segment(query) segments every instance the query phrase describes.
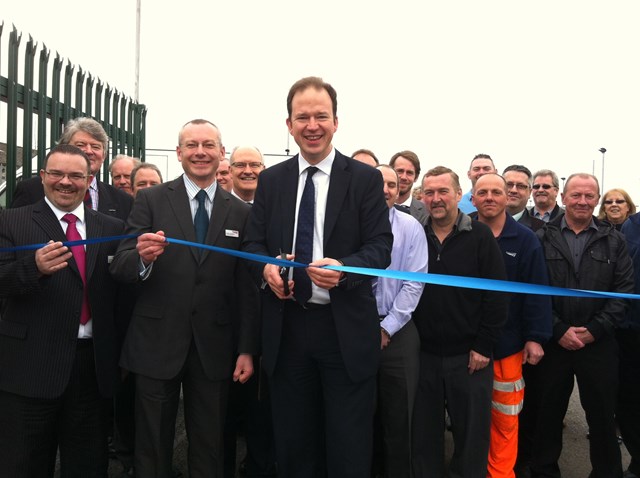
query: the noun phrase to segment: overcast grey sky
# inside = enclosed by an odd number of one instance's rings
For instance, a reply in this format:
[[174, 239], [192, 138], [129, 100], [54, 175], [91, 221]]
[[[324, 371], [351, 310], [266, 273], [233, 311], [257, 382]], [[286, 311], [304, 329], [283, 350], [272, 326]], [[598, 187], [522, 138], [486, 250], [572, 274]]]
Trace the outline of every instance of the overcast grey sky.
[[[640, 202], [640, 27], [640, 1], [540, 0], [536, 2], [464, 0], [445, 2], [399, 0], [385, 3], [351, 0], [305, 3], [293, 0], [225, 2], [187, 0], [168, 2], [142, 0], [142, 33], [140, 101], [147, 105], [147, 146], [174, 149], [181, 124], [195, 117], [204, 117], [219, 125], [226, 147], [252, 143], [266, 153], [298, 152], [295, 143], [287, 140], [285, 99], [289, 86], [302, 76], [320, 75], [337, 89], [339, 127], [333, 144], [346, 155], [361, 147], [370, 148], [385, 162], [398, 150], [412, 149], [420, 156], [423, 170], [441, 164], [451, 167], [463, 178], [463, 189], [469, 189], [466, 173], [471, 157], [480, 152], [491, 154], [499, 170], [513, 163], [526, 164], [530, 169], [551, 168], [561, 177], [580, 171], [601, 173], [601, 147], [606, 147], [604, 188], [624, 187]], [[26, 42], [28, 35], [132, 97], [134, 93], [135, 39], [135, 0], [63, 0], [59, 2], [37, 0], [26, 2], [4, 2], [0, 16], [5, 22], [4, 40], [14, 23]], [[172, 154], [172, 176], [181, 171]]]

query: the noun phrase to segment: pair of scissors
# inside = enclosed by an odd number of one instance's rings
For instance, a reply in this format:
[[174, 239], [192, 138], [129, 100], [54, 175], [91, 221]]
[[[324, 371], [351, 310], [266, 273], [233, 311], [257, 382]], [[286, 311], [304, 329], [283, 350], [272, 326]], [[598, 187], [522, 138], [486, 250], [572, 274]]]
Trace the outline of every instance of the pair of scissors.
[[[279, 274], [283, 282], [284, 294], [287, 297], [290, 293], [290, 289], [288, 284], [289, 276], [289, 267], [282, 266], [280, 269]], [[281, 248], [279, 258], [283, 260], [287, 260], [286, 253], [284, 253]]]

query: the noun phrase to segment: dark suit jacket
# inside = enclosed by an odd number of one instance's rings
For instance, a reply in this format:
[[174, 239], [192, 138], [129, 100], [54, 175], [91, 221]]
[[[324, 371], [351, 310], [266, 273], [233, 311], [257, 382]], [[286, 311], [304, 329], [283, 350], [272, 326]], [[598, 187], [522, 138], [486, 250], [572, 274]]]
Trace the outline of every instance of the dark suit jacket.
[[[184, 365], [193, 338], [206, 375], [211, 380], [229, 379], [235, 353], [258, 353], [258, 293], [242, 260], [225, 254], [197, 249], [175, 244], [169, 245], [164, 252], [153, 264], [150, 275], [142, 282], [139, 276], [139, 256], [136, 249], [136, 238], [122, 241], [111, 267], [112, 274], [122, 281], [139, 283], [139, 294], [122, 350], [121, 365], [126, 369], [152, 378], [166, 380], [174, 378]], [[127, 234], [163, 231], [167, 237], [196, 242], [195, 231], [184, 181], [182, 176], [173, 181], [139, 191], [127, 223]], [[215, 194], [206, 243], [227, 249], [239, 249], [244, 233], [250, 207], [218, 186]], [[238, 351], [234, 350], [232, 323], [235, 319], [239, 321]]]
[[420, 224], [424, 226], [426, 225], [428, 218], [428, 213], [423, 203], [419, 201], [412, 197], [410, 208], [410, 215], [417, 219]]
[[[119, 218], [123, 221], [126, 221], [133, 203], [132, 197], [122, 191], [115, 188], [109, 184], [97, 181], [99, 201], [98, 202], [98, 212]], [[17, 184], [11, 205], [12, 208], [21, 207], [35, 203], [44, 197], [44, 191], [41, 179], [38, 175], [22, 181]]]
[[[82, 280], [73, 258], [69, 262], [69, 266], [49, 276], [40, 276], [36, 266], [34, 251], [21, 251], [12, 253], [0, 253], [0, 297], [6, 298], [6, 306], [0, 321], [0, 390], [28, 397], [50, 399], [59, 397], [67, 386], [75, 357], [81, 305], [83, 298]], [[118, 359], [119, 353], [114, 321], [117, 287], [108, 270], [108, 261], [116, 252], [117, 242], [108, 242], [86, 246], [86, 271], [92, 318], [96, 372], [100, 393], [105, 397], [112, 396], [119, 379]], [[0, 248], [67, 240], [57, 217], [43, 199], [35, 204], [22, 208], [6, 210], [0, 217]], [[119, 220], [85, 208], [88, 238], [123, 234], [124, 224]]]
[[521, 224], [529, 228], [534, 232], [542, 228], [546, 223], [542, 220], [532, 216], [525, 210], [518, 221]]
[[[324, 233], [324, 256], [340, 260], [347, 266], [385, 268], [389, 265], [392, 239], [388, 208], [384, 200], [382, 177], [378, 171], [336, 152], [331, 174], [325, 214]], [[376, 302], [372, 293], [370, 277], [356, 274], [347, 274], [345, 283], [330, 290], [331, 306], [345, 366], [352, 380], [358, 381], [376, 374], [380, 353], [380, 330]], [[252, 209], [244, 247], [247, 251], [273, 257], [279, 254], [279, 249], [292, 252], [297, 189], [299, 176], [297, 155], [285, 162], [272, 166], [261, 173]], [[276, 364], [280, 342], [283, 314], [283, 303], [266, 287], [263, 297], [263, 363], [268, 373], [272, 374]], [[250, 263], [255, 281], [261, 283], [264, 264]]]

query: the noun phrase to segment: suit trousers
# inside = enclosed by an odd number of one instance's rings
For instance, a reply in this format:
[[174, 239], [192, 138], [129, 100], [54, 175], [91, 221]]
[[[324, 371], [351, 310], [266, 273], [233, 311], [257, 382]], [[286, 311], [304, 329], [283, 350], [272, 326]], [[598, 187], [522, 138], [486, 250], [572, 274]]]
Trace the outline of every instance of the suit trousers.
[[617, 407], [617, 415], [619, 427], [626, 447], [631, 457], [629, 470], [640, 476], [640, 357], [637, 353], [640, 349], [640, 331], [629, 329], [617, 329], [617, 337], [620, 353], [620, 383]]
[[114, 400], [114, 421], [113, 442], [117, 458], [120, 462], [125, 470], [127, 470], [133, 467], [135, 439], [135, 374], [129, 373], [123, 380], [122, 385]]
[[411, 320], [393, 336], [388, 346], [383, 350], [378, 375], [377, 413], [380, 418], [381, 428], [374, 431], [382, 434], [385, 477], [390, 478], [409, 478], [411, 474], [411, 421], [419, 375], [420, 339], [414, 323]]
[[112, 402], [99, 395], [96, 378], [93, 343], [92, 339], [82, 339], [78, 341], [75, 359], [69, 382], [62, 396], [54, 399], [45, 399], [25, 397], [0, 390], [0, 472], [3, 476], [18, 478], [53, 476], [57, 448], [60, 452], [60, 478], [106, 477], [108, 465], [107, 442], [107, 413]]
[[493, 360], [484, 368], [470, 375], [468, 370], [469, 354], [443, 357], [420, 351], [420, 376], [413, 414], [413, 426], [412, 461], [414, 476], [418, 478], [442, 478], [446, 476], [444, 453], [445, 402], [450, 416], [454, 443], [454, 453], [450, 463], [449, 474], [450, 478], [486, 478], [488, 457], [490, 442], [491, 404], [493, 387]]
[[359, 382], [352, 381], [348, 375], [340, 350], [334, 320], [330, 305], [304, 309], [292, 301], [288, 301], [285, 306], [278, 360], [271, 379], [271, 394], [279, 478], [369, 478], [372, 453], [372, 429], [376, 379], [374, 375]]
[[223, 427], [227, 403], [229, 380], [211, 380], [206, 377], [194, 341], [191, 346], [184, 365], [178, 376], [170, 380], [162, 380], [136, 374], [136, 412], [135, 461], [136, 477], [141, 478], [173, 478], [172, 465], [176, 418], [179, 404], [181, 387], [184, 395], [184, 412], [187, 437], [189, 442], [188, 457], [189, 477], [194, 478], [214, 478], [223, 476]]
[[574, 385], [574, 376], [578, 385], [581, 404], [584, 410], [590, 434], [589, 446], [592, 469], [590, 478], [621, 477], [622, 469], [620, 448], [618, 444], [614, 416], [618, 384], [618, 359], [617, 344], [614, 337], [604, 335], [601, 339], [576, 351], [570, 351], [563, 348], [555, 341], [545, 346], [545, 356], [537, 366], [542, 377], [540, 395], [539, 411], [534, 442], [532, 470], [532, 477], [561, 477], [558, 462], [562, 449], [562, 424]]

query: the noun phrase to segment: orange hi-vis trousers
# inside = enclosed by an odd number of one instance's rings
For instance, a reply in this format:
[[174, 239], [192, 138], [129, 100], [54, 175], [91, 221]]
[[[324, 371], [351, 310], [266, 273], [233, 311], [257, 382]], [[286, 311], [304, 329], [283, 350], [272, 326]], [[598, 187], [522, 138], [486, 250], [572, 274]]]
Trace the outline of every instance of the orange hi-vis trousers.
[[523, 352], [521, 351], [508, 357], [494, 361], [494, 379], [492, 403], [491, 433], [487, 475], [491, 478], [515, 478], [514, 467], [517, 457], [518, 435], [518, 415], [522, 409], [524, 398], [524, 381], [522, 375], [522, 364]]

